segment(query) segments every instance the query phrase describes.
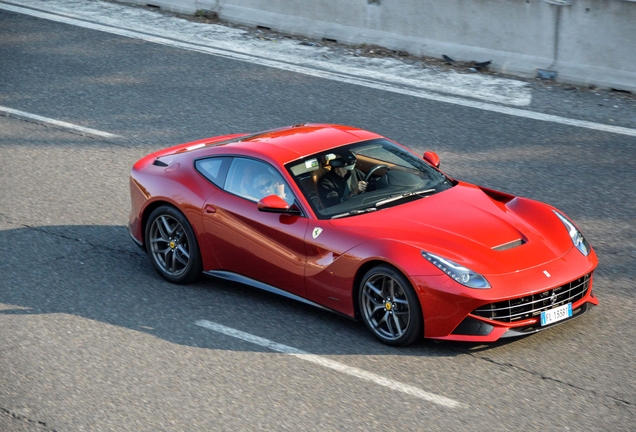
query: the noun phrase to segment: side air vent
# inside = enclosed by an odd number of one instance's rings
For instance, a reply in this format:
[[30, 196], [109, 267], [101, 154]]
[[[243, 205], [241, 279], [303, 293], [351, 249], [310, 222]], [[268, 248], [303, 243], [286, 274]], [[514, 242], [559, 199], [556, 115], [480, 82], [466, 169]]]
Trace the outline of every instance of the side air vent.
[[514, 248], [522, 245], [526, 242], [522, 239], [521, 239], [516, 240], [511, 242], [505, 243], [501, 245], [493, 247], [492, 249], [498, 251], [502, 251]]

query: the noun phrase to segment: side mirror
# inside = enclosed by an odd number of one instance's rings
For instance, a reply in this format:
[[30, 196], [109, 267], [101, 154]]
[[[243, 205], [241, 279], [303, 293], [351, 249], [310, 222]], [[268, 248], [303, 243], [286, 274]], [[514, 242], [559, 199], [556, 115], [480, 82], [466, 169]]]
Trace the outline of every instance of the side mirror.
[[266, 212], [275, 213], [296, 214], [300, 214], [300, 210], [294, 205], [290, 206], [287, 202], [277, 195], [270, 195], [263, 198], [257, 203], [257, 207], [259, 211]]
[[423, 159], [431, 165], [435, 167], [435, 168], [439, 168], [440, 164], [440, 159], [438, 155], [435, 152], [431, 151], [426, 151], [423, 155]]

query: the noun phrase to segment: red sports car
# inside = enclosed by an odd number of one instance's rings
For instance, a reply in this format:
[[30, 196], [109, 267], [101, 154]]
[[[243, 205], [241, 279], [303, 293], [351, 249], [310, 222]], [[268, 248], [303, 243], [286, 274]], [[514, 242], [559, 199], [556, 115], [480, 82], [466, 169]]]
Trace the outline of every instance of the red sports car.
[[565, 214], [547, 204], [454, 180], [439, 170], [439, 156], [429, 151], [421, 158], [408, 149], [378, 134], [348, 126], [304, 124], [259, 133], [227, 135], [183, 144], [148, 155], [134, 165], [130, 179], [132, 208], [128, 230], [134, 241], [146, 250], [154, 267], [168, 281], [188, 284], [204, 274], [247, 284], [362, 320], [374, 336], [388, 345], [405, 345], [423, 337], [449, 340], [491, 342], [503, 337], [527, 335], [580, 315], [599, 300], [591, 293], [597, 256], [576, 226]]

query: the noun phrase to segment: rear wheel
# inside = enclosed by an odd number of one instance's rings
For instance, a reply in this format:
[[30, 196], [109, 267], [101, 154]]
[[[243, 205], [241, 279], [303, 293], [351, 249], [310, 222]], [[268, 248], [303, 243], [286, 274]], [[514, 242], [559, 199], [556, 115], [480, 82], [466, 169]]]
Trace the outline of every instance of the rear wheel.
[[202, 268], [198, 244], [192, 228], [184, 215], [172, 206], [161, 206], [154, 210], [150, 216], [146, 227], [145, 240], [147, 251], [155, 268], [164, 278], [173, 283], [184, 284], [192, 282], [200, 276]]
[[362, 319], [368, 329], [383, 343], [394, 346], [403, 346], [411, 343], [423, 336], [423, 319], [420, 304], [416, 294], [408, 280], [400, 273], [391, 267], [384, 265], [379, 265], [367, 272], [363, 278], [359, 290], [359, 302]]

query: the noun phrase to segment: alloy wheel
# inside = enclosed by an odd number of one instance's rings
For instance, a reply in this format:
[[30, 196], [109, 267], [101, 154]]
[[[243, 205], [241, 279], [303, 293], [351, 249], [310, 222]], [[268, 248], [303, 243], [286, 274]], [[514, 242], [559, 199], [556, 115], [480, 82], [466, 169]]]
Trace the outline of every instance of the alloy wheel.
[[421, 337], [422, 317], [419, 304], [409, 282], [400, 274], [388, 267], [381, 266], [373, 269], [364, 276], [360, 289], [360, 307], [363, 320], [372, 333], [383, 342], [392, 345], [405, 345], [414, 341], [417, 337]]
[[165, 274], [172, 277], [179, 277], [185, 273], [190, 259], [190, 247], [187, 236], [183, 227], [180, 222], [170, 215], [163, 214], [154, 219], [150, 228], [149, 237], [149, 250], [154, 261]]

